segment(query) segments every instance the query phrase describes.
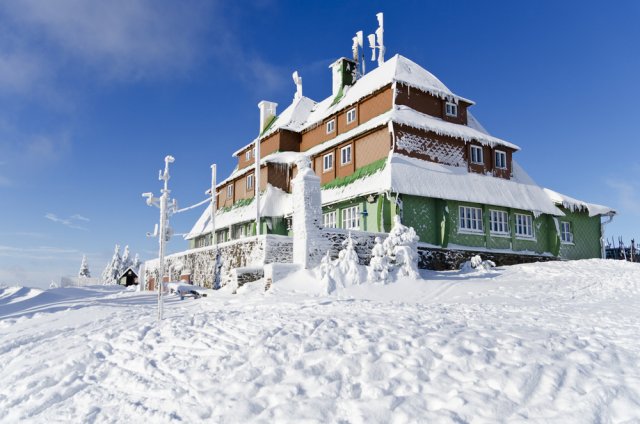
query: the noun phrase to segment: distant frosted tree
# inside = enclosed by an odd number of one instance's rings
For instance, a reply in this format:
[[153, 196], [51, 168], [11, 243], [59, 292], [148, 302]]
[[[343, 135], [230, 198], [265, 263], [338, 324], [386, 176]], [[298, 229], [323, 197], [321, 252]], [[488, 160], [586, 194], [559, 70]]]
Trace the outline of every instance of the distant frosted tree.
[[133, 266], [133, 261], [131, 258], [129, 247], [130, 246], [126, 245], [123, 253], [119, 271], [119, 274], [121, 274], [128, 268]]
[[91, 276], [87, 261], [86, 255], [83, 255], [81, 264], [78, 276], [82, 278], [91, 278]]
[[136, 253], [134, 257], [132, 266], [135, 271], [135, 272], [139, 274], [141, 265], [141, 261], [138, 254]]
[[122, 263], [122, 259], [120, 255], [120, 246], [116, 244], [115, 247], [113, 256], [111, 260], [103, 272], [102, 275], [103, 284], [110, 285], [117, 284], [117, 279], [120, 273]]

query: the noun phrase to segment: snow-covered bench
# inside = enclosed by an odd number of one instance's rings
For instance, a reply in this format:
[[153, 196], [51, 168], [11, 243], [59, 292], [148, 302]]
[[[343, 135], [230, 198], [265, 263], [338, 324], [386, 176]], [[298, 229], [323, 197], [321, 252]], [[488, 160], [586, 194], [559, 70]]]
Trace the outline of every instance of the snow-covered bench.
[[195, 285], [187, 283], [183, 281], [175, 281], [167, 283], [167, 288], [170, 294], [174, 293], [178, 295], [183, 299], [185, 296], [190, 295], [197, 299], [198, 298], [207, 296], [208, 289]]

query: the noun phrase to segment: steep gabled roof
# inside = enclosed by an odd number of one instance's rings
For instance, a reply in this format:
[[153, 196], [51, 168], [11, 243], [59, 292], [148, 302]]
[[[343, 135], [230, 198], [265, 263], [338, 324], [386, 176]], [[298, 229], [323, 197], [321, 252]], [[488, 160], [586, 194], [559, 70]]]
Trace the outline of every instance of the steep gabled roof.
[[233, 153], [234, 158], [241, 153], [255, 143], [256, 139], [263, 139], [269, 136], [278, 130], [285, 129], [296, 131], [307, 119], [316, 102], [309, 98], [304, 96], [295, 100], [280, 114], [276, 116], [275, 121], [271, 123], [267, 129], [255, 139]]
[[436, 97], [475, 104], [474, 102], [459, 96], [450, 91], [440, 80], [428, 71], [406, 57], [400, 55], [396, 55], [360, 78], [351, 86], [345, 87], [343, 95], [338, 102], [334, 104], [336, 99], [331, 96], [317, 104], [311, 112], [306, 122], [298, 130], [302, 130], [313, 127], [332, 114], [357, 102], [363, 98], [390, 84], [399, 83], [431, 94]]

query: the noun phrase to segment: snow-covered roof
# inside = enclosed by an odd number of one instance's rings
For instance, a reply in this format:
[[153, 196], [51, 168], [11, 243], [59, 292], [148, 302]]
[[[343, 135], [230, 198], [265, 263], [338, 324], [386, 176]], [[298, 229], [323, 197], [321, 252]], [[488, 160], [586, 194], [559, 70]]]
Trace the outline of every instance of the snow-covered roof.
[[[267, 183], [267, 188], [261, 196], [261, 216], [266, 217], [275, 217], [287, 215], [291, 213], [293, 209], [291, 195]], [[215, 220], [216, 228], [224, 228], [234, 224], [255, 220], [256, 214], [255, 198], [253, 198], [249, 204], [228, 209], [221, 209], [216, 212]], [[202, 214], [191, 230], [184, 238], [188, 240], [211, 232], [210, 211], [207, 207]]]
[[[268, 163], [294, 164], [303, 153], [288, 151], [284, 152], [274, 152], [262, 158], [260, 162], [262, 167]], [[255, 166], [252, 165], [241, 168], [236, 167], [232, 173], [225, 179], [217, 183], [216, 187], [218, 188], [239, 177], [255, 170]]]
[[602, 205], [584, 202], [562, 194], [544, 187], [544, 191], [555, 204], [563, 207], [573, 212], [587, 211], [590, 217], [601, 215], [615, 215], [617, 212], [612, 208]]
[[464, 167], [449, 166], [407, 157], [399, 154], [391, 154], [390, 158], [391, 180], [391, 191], [412, 195], [499, 206], [531, 211], [537, 214], [544, 213], [559, 216], [565, 215], [554, 204], [541, 187], [535, 184], [519, 165], [513, 160], [513, 177], [509, 180], [467, 171]]
[[278, 130], [283, 129], [288, 129], [296, 131], [303, 125], [316, 103], [316, 102], [309, 98], [304, 96], [294, 100], [281, 114], [277, 115], [275, 120], [264, 133], [233, 153], [234, 158], [235, 157], [254, 144], [257, 139], [263, 139], [271, 135]]
[[397, 54], [378, 67], [361, 77], [351, 86], [344, 87], [344, 93], [339, 102], [333, 104], [335, 97], [331, 96], [315, 105], [304, 124], [297, 130], [302, 130], [316, 125], [330, 115], [357, 102], [363, 98], [390, 84], [399, 83], [427, 92], [437, 97], [457, 101], [463, 101], [474, 105], [474, 102], [454, 94], [436, 77], [428, 71], [406, 57]]

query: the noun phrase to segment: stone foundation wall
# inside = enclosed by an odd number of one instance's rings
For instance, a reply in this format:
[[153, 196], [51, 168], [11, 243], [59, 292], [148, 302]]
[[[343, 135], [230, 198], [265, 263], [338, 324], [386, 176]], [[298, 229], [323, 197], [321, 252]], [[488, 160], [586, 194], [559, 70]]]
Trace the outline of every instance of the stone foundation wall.
[[511, 253], [464, 250], [454, 250], [420, 247], [418, 248], [420, 256], [419, 268], [441, 271], [444, 270], [455, 270], [459, 269], [461, 265], [475, 255], [479, 255], [484, 260], [491, 260], [498, 266], [503, 266], [527, 263], [552, 261], [558, 259], [552, 256]]
[[[218, 288], [230, 283], [235, 283], [237, 278], [233, 272], [236, 268], [253, 267], [260, 267], [267, 263], [281, 262], [290, 263], [292, 256], [292, 239], [284, 236], [267, 235], [246, 238], [216, 245], [177, 253], [165, 257], [167, 273], [172, 281], [178, 280], [185, 272], [191, 272], [191, 283], [209, 288]], [[159, 282], [158, 258], [145, 262], [145, 282], [152, 278]]]

